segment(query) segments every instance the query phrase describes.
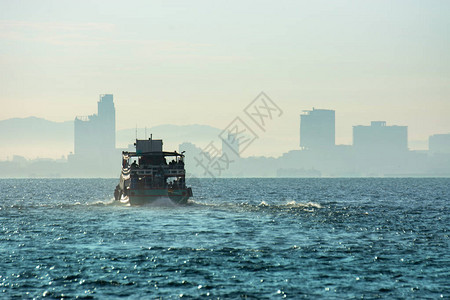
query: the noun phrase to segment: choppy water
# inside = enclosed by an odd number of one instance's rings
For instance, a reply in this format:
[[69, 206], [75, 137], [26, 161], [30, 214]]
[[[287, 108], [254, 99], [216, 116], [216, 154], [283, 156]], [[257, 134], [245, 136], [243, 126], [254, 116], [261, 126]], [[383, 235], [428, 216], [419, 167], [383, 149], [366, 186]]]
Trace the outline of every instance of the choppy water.
[[450, 179], [226, 179], [193, 181], [194, 199], [188, 206], [175, 206], [162, 200], [157, 206], [133, 207], [112, 203], [112, 195], [117, 179], [10, 179], [0, 181], [0, 298], [118, 298], [215, 298], [230, 299], [244, 297], [259, 299], [297, 298], [450, 298], [450, 248], [449, 229]]

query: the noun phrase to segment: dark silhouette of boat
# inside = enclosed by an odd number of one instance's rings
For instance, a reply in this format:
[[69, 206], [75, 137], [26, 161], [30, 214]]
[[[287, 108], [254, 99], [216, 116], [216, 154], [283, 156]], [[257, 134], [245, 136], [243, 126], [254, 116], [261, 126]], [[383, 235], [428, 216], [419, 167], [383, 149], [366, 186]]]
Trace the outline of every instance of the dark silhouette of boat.
[[150, 204], [159, 199], [164, 198], [168, 198], [173, 202], [177, 204], [186, 204], [188, 199], [192, 196], [192, 192], [191, 188], [186, 186], [185, 181], [184, 153], [162, 151], [162, 140], [154, 140], [151, 138], [147, 140], [135, 140], [136, 152], [122, 151], [122, 170], [119, 184], [115, 187], [114, 196], [117, 201], [128, 202], [132, 205], [141, 205]]

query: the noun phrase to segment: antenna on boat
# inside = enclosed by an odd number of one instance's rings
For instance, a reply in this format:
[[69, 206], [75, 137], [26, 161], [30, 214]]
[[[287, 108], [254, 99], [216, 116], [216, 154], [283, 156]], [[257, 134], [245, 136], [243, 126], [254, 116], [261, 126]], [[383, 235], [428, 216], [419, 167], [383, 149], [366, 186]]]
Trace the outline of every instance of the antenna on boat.
[[135, 131], [136, 139], [137, 141], [137, 124], [136, 122], [136, 127]]

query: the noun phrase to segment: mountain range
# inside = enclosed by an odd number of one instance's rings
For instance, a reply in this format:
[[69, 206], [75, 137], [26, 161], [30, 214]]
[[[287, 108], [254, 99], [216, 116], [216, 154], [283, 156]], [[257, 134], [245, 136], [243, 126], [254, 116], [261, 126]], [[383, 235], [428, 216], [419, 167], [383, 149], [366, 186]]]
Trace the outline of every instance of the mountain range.
[[[42, 118], [32, 117], [25, 118], [16, 118], [0, 120], [0, 160], [4, 160], [15, 155], [23, 156], [30, 159], [48, 157], [59, 158], [73, 152], [74, 138], [74, 121], [56, 122], [50, 121]], [[212, 141], [217, 140], [221, 130], [217, 128], [206, 125], [178, 125], [167, 124], [151, 127], [146, 129], [142, 128], [123, 129], [116, 131], [116, 147], [121, 148], [128, 148], [128, 145], [133, 144], [136, 137], [140, 139], [149, 138], [151, 133], [154, 139], [163, 139], [164, 143], [164, 148], [169, 151], [178, 150], [178, 145], [184, 142], [190, 142], [203, 147]]]

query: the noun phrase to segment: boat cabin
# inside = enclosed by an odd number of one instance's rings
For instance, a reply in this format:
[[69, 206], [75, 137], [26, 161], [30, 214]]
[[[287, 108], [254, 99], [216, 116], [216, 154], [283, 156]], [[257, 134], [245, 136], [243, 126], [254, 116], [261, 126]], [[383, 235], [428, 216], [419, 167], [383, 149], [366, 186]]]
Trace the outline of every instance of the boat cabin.
[[166, 152], [162, 151], [162, 140], [136, 140], [136, 152], [123, 151], [122, 171], [125, 180], [129, 179], [129, 188], [134, 189], [186, 189], [185, 181], [184, 154], [176, 152]]

